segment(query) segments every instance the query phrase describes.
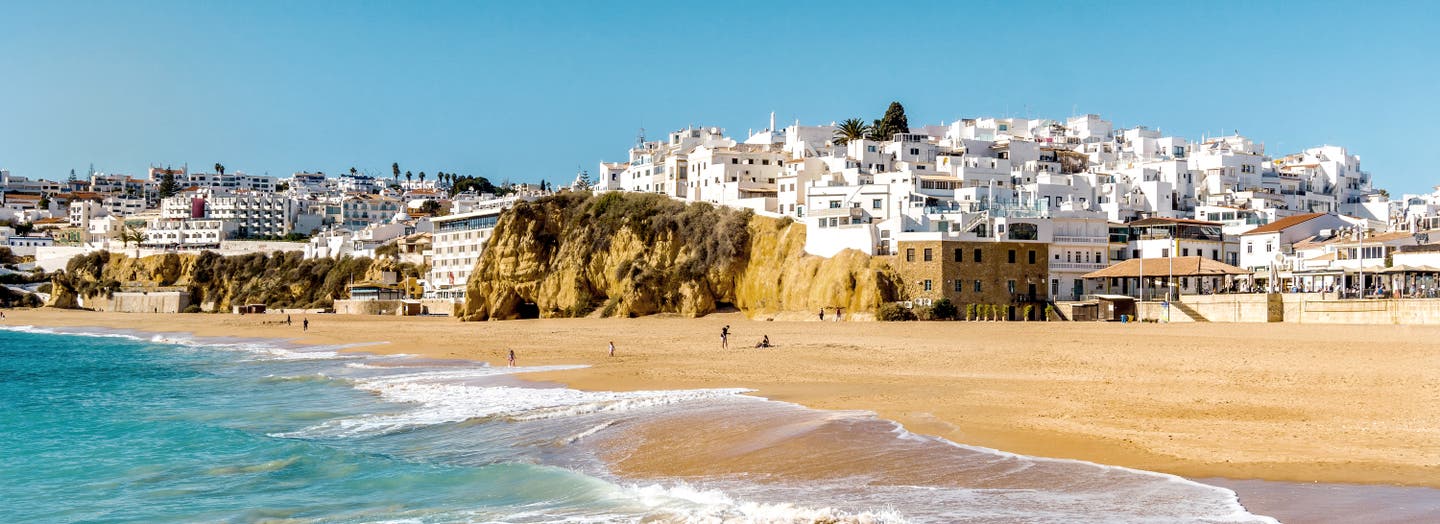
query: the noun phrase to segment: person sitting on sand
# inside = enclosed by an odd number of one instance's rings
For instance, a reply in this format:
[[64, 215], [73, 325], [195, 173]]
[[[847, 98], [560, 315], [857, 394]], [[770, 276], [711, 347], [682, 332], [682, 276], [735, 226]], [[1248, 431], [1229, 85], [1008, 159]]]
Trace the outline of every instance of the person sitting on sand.
[[755, 346], [758, 348], [770, 348], [771, 344], [767, 334], [763, 336], [762, 341]]

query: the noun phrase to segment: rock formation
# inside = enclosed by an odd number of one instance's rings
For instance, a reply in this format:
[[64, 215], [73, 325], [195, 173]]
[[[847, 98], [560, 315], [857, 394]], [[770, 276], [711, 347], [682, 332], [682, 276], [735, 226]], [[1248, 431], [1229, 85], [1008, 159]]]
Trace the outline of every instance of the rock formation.
[[262, 303], [273, 308], [327, 308], [335, 298], [343, 298], [346, 285], [352, 281], [377, 280], [380, 271], [391, 270], [414, 273], [414, 267], [403, 268], [392, 259], [373, 261], [369, 258], [303, 259], [300, 252], [223, 256], [213, 253], [155, 255], [137, 259], [120, 254], [101, 251], [75, 257], [70, 260], [65, 271], [57, 273], [52, 280], [52, 293], [48, 306], [68, 308], [80, 307], [80, 298], [91, 299], [104, 298], [125, 287], [154, 288], [182, 288], [190, 292], [192, 304], [204, 304], [206, 310], [227, 311], [232, 304]]
[[702, 203], [688, 205], [660, 195], [612, 192], [597, 196], [586, 193], [564, 193], [514, 207], [501, 217], [468, 283], [466, 305], [458, 314], [469, 320], [588, 316], [637, 316], [662, 313], [702, 316], [729, 304], [751, 315], [818, 310], [822, 307], [841, 307], [864, 316], [894, 298], [898, 286], [888, 263], [851, 250], [829, 259], [804, 254], [805, 227], [786, 219], [775, 219]]

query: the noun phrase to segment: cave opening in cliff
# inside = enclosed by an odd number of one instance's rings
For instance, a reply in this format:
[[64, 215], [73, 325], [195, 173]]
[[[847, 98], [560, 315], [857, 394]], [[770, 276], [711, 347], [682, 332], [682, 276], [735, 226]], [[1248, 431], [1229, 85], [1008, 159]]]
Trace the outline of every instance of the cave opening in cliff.
[[737, 312], [740, 310], [735, 307], [733, 303], [727, 302], [716, 302], [715, 308], [715, 312], [720, 313], [724, 313]]
[[532, 302], [524, 302], [519, 305], [517, 309], [517, 314], [520, 319], [538, 319], [540, 316], [540, 311], [537, 304]]

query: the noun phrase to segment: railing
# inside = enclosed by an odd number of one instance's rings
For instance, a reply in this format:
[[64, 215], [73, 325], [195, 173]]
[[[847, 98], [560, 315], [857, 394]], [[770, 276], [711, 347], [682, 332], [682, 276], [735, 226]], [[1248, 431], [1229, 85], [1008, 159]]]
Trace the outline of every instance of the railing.
[[1053, 236], [1053, 243], [1066, 244], [1108, 244], [1109, 240], [1108, 236], [1057, 236]]
[[1067, 270], [1089, 270], [1091, 271], [1103, 269], [1107, 267], [1107, 265], [1103, 263], [1088, 263], [1066, 262], [1052, 262], [1047, 266], [1052, 270], [1056, 269]]

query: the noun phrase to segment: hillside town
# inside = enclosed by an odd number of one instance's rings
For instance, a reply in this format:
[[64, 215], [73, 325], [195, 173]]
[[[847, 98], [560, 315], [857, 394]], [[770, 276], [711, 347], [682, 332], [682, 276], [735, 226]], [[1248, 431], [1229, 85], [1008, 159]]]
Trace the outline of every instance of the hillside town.
[[737, 208], [806, 225], [806, 253], [828, 258], [848, 249], [889, 258], [905, 280], [910, 305], [928, 306], [941, 299], [966, 304], [1045, 305], [1104, 296], [1129, 296], [1147, 300], [1220, 293], [1287, 292], [1327, 293], [1337, 298], [1434, 296], [1440, 267], [1440, 243], [1432, 244], [1429, 231], [1440, 227], [1440, 192], [1394, 197], [1376, 186], [1358, 156], [1334, 144], [1271, 155], [1261, 141], [1236, 133], [1190, 140], [1143, 126], [1123, 128], [1092, 113], [1062, 120], [988, 117], [912, 127], [897, 102], [879, 119], [778, 127], [771, 114], [768, 127], [734, 138], [718, 127], [690, 126], [653, 141], [641, 134], [623, 162], [601, 162], [594, 176], [583, 170], [570, 185], [492, 184], [488, 179], [443, 173], [415, 175], [392, 164], [389, 174], [298, 172], [284, 178], [229, 171], [218, 162], [209, 170], [153, 165], [141, 176], [94, 171], [57, 181], [19, 176], [0, 169], [0, 234], [14, 254], [33, 256], [44, 270], [60, 269], [75, 255], [101, 250], [137, 255], [208, 251], [229, 254], [302, 250], [307, 258], [390, 255], [425, 269], [417, 282], [363, 282], [350, 298], [463, 303], [466, 283], [501, 213], [517, 202], [567, 190], [643, 192]]
[[806, 252], [828, 257], [847, 249], [894, 258], [912, 298], [923, 306], [943, 297], [955, 303], [1015, 304], [1075, 301], [1103, 293], [1147, 299], [1179, 295], [1266, 291], [1331, 293], [1334, 297], [1434, 295], [1440, 248], [1430, 245], [1429, 231], [1440, 225], [1440, 192], [1392, 198], [1343, 146], [1323, 145], [1280, 155], [1268, 155], [1264, 143], [1237, 133], [1191, 140], [1142, 126], [1121, 128], [1093, 113], [1064, 119], [977, 118], [911, 128], [897, 102], [871, 124], [859, 119], [814, 126], [771, 124], [738, 140], [713, 127], [690, 127], [667, 134], [663, 140], [638, 140], [623, 162], [601, 162], [597, 189], [655, 192], [686, 200], [738, 207], [807, 224]]

